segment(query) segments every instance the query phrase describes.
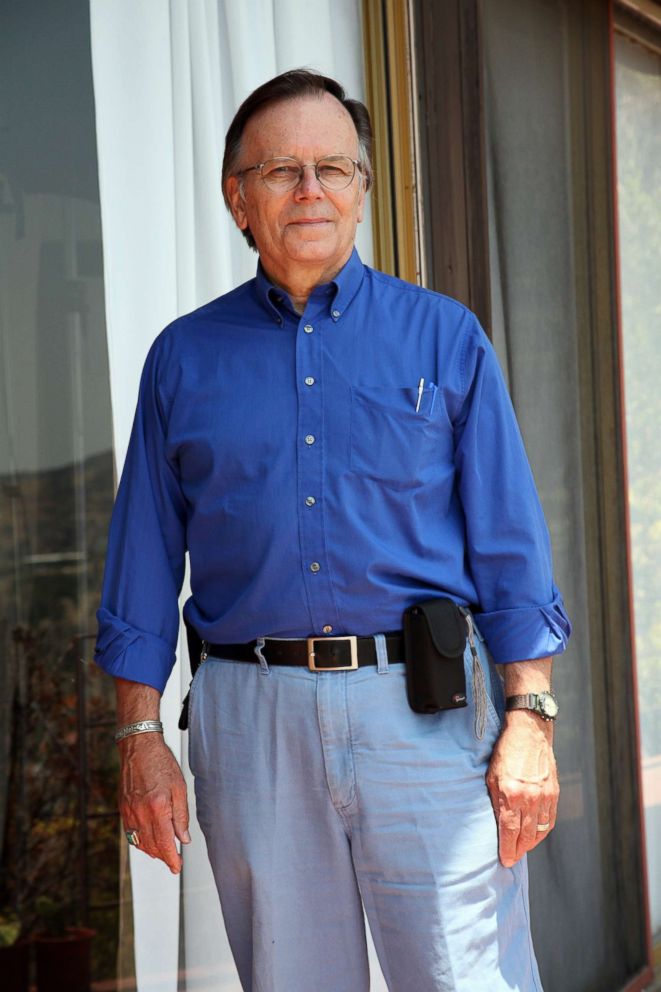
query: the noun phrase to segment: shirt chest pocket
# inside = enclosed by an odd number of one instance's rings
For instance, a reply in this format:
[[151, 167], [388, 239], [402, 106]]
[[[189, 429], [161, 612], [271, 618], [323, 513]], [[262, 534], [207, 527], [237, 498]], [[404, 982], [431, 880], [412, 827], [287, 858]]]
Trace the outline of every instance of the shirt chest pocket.
[[425, 484], [441, 456], [442, 430], [435, 409], [437, 398], [437, 386], [431, 383], [424, 387], [418, 403], [418, 391], [416, 387], [401, 388], [385, 386], [374, 387], [368, 386], [352, 387], [351, 404], [351, 446], [350, 463], [351, 471], [387, 483], [394, 488], [406, 489]]

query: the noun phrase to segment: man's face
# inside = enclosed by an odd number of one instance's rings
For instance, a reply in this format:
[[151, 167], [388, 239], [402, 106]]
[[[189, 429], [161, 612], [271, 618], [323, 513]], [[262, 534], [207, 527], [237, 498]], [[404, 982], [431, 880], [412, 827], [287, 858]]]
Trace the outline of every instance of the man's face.
[[[305, 168], [300, 184], [289, 192], [277, 193], [268, 188], [257, 171], [246, 172], [242, 182], [231, 176], [226, 183], [235, 223], [243, 230], [249, 227], [255, 241], [263, 265], [271, 277], [284, 285], [310, 272], [318, 282], [330, 280], [347, 261], [352, 251], [357, 224], [363, 219], [365, 181], [357, 169], [351, 184], [341, 191], [328, 190], [318, 182], [313, 168]], [[355, 160], [359, 158], [357, 133], [349, 114], [333, 96], [326, 94], [282, 102], [266, 108], [249, 120], [242, 137], [239, 167], [243, 169], [272, 158], [284, 156], [295, 158], [302, 164], [314, 162], [325, 156], [343, 154]]]

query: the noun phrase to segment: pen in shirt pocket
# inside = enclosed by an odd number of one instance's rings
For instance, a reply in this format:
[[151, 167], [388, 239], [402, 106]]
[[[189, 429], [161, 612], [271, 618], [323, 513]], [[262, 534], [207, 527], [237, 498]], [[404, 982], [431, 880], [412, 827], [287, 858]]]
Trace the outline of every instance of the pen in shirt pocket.
[[417, 400], [415, 410], [416, 413], [419, 413], [423, 393], [425, 380], [424, 378], [420, 378], [417, 391]]

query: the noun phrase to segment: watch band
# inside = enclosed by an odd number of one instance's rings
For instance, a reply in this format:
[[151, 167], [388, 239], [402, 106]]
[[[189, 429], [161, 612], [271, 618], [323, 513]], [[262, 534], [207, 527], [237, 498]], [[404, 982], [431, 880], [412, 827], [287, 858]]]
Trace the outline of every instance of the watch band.
[[506, 710], [509, 711], [521, 709], [526, 709], [536, 713], [544, 720], [549, 721], [553, 721], [557, 718], [558, 712], [558, 707], [557, 700], [552, 692], [550, 690], [537, 693], [519, 694], [506, 697]]
[[538, 694], [532, 693], [508, 696], [506, 700], [506, 710], [523, 709], [530, 709], [536, 711], [538, 704]]

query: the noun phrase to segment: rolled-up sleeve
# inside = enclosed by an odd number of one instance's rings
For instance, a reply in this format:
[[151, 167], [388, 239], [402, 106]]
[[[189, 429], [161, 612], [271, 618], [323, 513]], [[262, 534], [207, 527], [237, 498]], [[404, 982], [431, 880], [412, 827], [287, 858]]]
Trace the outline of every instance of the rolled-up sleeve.
[[564, 652], [572, 628], [553, 577], [549, 534], [512, 405], [492, 346], [476, 322], [467, 336], [463, 357], [464, 401], [455, 423], [455, 460], [459, 493], [466, 519], [466, 553], [479, 598], [479, 610], [475, 618], [497, 664], [546, 657]]
[[174, 664], [179, 622], [178, 598], [185, 570], [186, 532], [185, 502], [179, 484], [177, 467], [166, 455], [167, 401], [159, 380], [159, 368], [163, 354], [162, 335], [154, 344], [147, 358], [141, 380], [137, 409], [125, 463], [111, 521], [101, 603], [97, 612], [98, 628], [95, 659], [100, 666], [112, 675], [149, 685], [162, 692]]

